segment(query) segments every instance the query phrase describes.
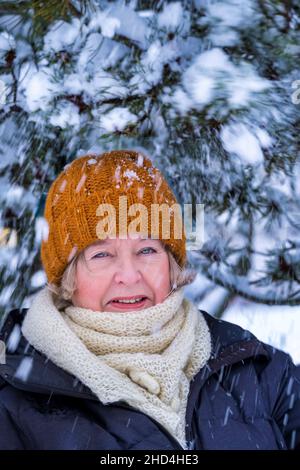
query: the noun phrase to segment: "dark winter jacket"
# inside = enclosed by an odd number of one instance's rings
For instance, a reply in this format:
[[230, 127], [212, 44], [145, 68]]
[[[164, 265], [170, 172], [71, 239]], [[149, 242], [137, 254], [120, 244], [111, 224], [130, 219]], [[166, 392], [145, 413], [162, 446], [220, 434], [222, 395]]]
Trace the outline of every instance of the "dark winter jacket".
[[[0, 365], [0, 449], [33, 449], [46, 450], [51, 449], [138, 450], [182, 450], [181, 446], [162, 425], [150, 417], [121, 401], [106, 405], [102, 404], [92, 391], [70, 374], [58, 367], [42, 354], [33, 348], [20, 333], [20, 327], [27, 309], [10, 311], [2, 327], [0, 337], [7, 345], [6, 364]], [[219, 321], [202, 311], [209, 325], [213, 342], [213, 354], [207, 365], [197, 374], [191, 383], [186, 414], [186, 436], [191, 449], [283, 449], [300, 447], [300, 374], [288, 355], [260, 342], [250, 333], [231, 323]]]

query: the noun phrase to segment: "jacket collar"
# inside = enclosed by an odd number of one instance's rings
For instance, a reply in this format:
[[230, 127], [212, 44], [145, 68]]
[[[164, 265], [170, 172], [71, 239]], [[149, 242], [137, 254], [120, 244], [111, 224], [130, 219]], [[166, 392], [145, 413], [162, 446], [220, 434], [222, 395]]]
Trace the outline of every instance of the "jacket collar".
[[[12, 386], [26, 391], [47, 394], [56, 394], [88, 399], [99, 400], [94, 393], [74, 376], [57, 366], [45, 356], [31, 346], [21, 332], [21, 325], [28, 309], [15, 309], [9, 313], [0, 331], [0, 339], [6, 343], [6, 364], [0, 364], [0, 381], [9, 382]], [[206, 312], [201, 310], [210, 329], [212, 340], [212, 355], [206, 366], [194, 378], [192, 383], [198, 383], [198, 390], [210, 375], [219, 371], [226, 366], [251, 358], [264, 366], [269, 362], [270, 355], [261, 342], [256, 339], [251, 333], [233, 324], [221, 320], [217, 320]]]

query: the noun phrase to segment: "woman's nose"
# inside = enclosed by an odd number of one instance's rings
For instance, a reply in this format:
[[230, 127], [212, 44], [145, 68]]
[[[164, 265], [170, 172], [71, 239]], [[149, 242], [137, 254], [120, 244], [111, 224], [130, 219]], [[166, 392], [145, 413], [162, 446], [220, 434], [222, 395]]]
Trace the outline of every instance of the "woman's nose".
[[119, 261], [118, 266], [116, 270], [115, 277], [115, 281], [118, 283], [122, 282], [125, 284], [133, 284], [137, 282], [142, 278], [141, 273], [138, 266], [136, 264], [132, 258], [128, 257]]

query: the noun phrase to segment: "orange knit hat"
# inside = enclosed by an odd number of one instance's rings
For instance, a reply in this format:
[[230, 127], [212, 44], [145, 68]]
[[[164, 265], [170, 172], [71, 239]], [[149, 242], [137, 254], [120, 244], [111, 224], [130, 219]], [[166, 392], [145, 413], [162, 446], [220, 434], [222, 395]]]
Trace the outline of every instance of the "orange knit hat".
[[[42, 241], [41, 250], [41, 259], [49, 282], [59, 285], [63, 273], [67, 265], [76, 254], [99, 239], [97, 228], [100, 219], [98, 208], [100, 204], [111, 204], [115, 209], [116, 235], [119, 235], [120, 223], [124, 214], [119, 210], [120, 196], [126, 196], [128, 209], [132, 204], [142, 204], [147, 208], [148, 236], [151, 236], [155, 223], [151, 216], [152, 204], [163, 205], [168, 209], [167, 215], [170, 233], [166, 239], [162, 230], [163, 220], [167, 216], [164, 211], [159, 217], [157, 237], [170, 249], [181, 268], [186, 264], [186, 253], [184, 225], [181, 217], [181, 223], [180, 236], [176, 231], [174, 222], [178, 213], [171, 208], [175, 203], [179, 207], [175, 196], [160, 172], [143, 153], [130, 150], [115, 150], [98, 155], [90, 154], [76, 159], [65, 167], [50, 187], [46, 200], [44, 216], [48, 224], [48, 237]], [[137, 218], [128, 212], [126, 220], [128, 224]]]

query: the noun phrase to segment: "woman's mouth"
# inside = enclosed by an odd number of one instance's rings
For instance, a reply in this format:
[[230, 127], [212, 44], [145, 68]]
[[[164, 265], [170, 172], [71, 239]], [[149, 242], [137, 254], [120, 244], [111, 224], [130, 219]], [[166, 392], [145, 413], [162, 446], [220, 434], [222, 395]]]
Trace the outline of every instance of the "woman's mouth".
[[112, 300], [108, 303], [114, 308], [118, 310], [134, 310], [136, 309], [144, 306], [148, 298], [144, 296], [139, 296], [141, 297], [123, 298], [125, 299], [120, 298], [116, 300]]

